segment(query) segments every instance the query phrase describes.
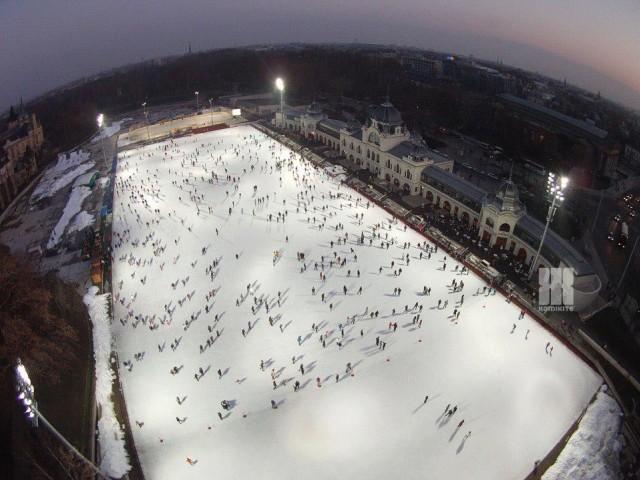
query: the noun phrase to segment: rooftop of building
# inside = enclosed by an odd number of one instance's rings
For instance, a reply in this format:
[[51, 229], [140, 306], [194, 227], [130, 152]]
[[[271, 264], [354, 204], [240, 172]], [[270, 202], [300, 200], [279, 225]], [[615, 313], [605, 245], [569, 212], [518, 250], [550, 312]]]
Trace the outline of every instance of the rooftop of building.
[[347, 128], [347, 123], [338, 120], [330, 119], [325, 119], [318, 121], [317, 126], [322, 126], [338, 133], [343, 129]]
[[508, 180], [500, 184], [494, 192], [487, 193], [483, 203], [487, 204], [491, 204], [496, 207], [499, 211], [506, 212], [510, 212], [517, 215], [526, 211], [524, 204], [520, 201], [518, 189], [512, 181]]
[[400, 113], [388, 100], [383, 103], [375, 108], [371, 116], [372, 119], [384, 124], [395, 126], [402, 125], [402, 118]]
[[586, 122], [569, 116], [547, 107], [523, 99], [510, 94], [505, 93], [497, 95], [497, 97], [504, 101], [518, 105], [526, 109], [549, 117], [578, 129], [590, 135], [600, 139], [604, 139], [608, 136], [608, 132]]
[[485, 190], [467, 181], [455, 174], [434, 166], [427, 166], [422, 171], [421, 176], [427, 176], [450, 187], [481, 204], [486, 195]]

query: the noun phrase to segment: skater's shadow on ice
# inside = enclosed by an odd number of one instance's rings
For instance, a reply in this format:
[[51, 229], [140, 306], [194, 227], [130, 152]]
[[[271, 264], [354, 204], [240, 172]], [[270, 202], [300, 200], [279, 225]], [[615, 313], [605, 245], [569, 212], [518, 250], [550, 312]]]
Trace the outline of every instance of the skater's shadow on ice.
[[459, 454], [464, 448], [466, 441], [468, 437], [465, 436], [461, 442], [459, 446], [456, 451], [456, 454]]
[[309, 379], [308, 379], [300, 385], [299, 389], [304, 389], [311, 381], [310, 377]]
[[436, 396], [430, 397], [427, 403], [421, 403], [413, 410], [412, 415], [417, 413], [421, 408], [426, 407], [428, 403], [430, 403], [434, 400], [441, 396], [441, 394], [437, 394]]
[[314, 370], [316, 365], [316, 361], [313, 361], [305, 368], [306, 372], [310, 372]]
[[458, 426], [451, 435], [449, 439], [449, 443], [450, 442], [453, 440], [457, 433], [460, 429], [460, 427]]
[[441, 416], [437, 418], [435, 424], [440, 423], [439, 428], [441, 428], [448, 424], [450, 418], [447, 414], [446, 412], [442, 414], [441, 415]]
[[380, 354], [382, 351], [379, 346], [375, 346], [364, 347], [360, 350], [364, 352], [366, 356], [371, 357], [375, 355]]

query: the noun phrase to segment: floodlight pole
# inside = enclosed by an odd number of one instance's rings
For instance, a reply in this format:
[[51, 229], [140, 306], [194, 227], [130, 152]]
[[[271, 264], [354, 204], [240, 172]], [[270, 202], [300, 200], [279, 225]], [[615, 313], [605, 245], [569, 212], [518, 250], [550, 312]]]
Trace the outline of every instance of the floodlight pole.
[[551, 204], [549, 208], [546, 220], [546, 224], [540, 241], [540, 244], [530, 268], [527, 280], [530, 281], [534, 273], [549, 227], [554, 214], [557, 202], [562, 200], [562, 193], [567, 183], [567, 179], [564, 177], [557, 182], [553, 173], [550, 173], [548, 179], [548, 186], [553, 195]]
[[212, 121], [211, 125], [213, 126], [214, 119], [213, 118], [213, 108], [212, 106], [213, 98], [209, 98], [210, 107], [211, 123]]
[[280, 89], [280, 107], [281, 119], [281, 123], [280, 127], [284, 129], [284, 120], [283, 101], [284, 81], [280, 78], [276, 78], [276, 86], [279, 91]]
[[[19, 393], [20, 391], [19, 399], [22, 398], [31, 419], [34, 415], [39, 420], [70, 450], [96, 473], [101, 479], [110, 480], [108, 476], [103, 473], [100, 469], [78, 451], [71, 443], [67, 441], [65, 437], [57, 431], [41, 413], [37, 408], [37, 403], [34, 397], [34, 390], [27, 373], [19, 358], [18, 357], [15, 369], [16, 377], [16, 386]], [[37, 421], [31, 421], [34, 427], [38, 426]]]
[[147, 140], [150, 141], [149, 125], [148, 120], [148, 113], [146, 109], [147, 102], [143, 102], [145, 103], [142, 103], [145, 119], [147, 134]]
[[636, 236], [636, 241], [634, 242], [634, 246], [631, 252], [628, 260], [618, 285], [616, 289], [616, 296], [622, 285], [622, 283], [626, 274], [634, 254], [637, 245], [640, 238], [640, 236], [638, 236], [637, 238]]
[[595, 229], [596, 223], [601, 205], [605, 190], [603, 189], [601, 192], [601, 194], [597, 210], [595, 216], [593, 224], [591, 229], [590, 236], [591, 237], [592, 237]]
[[196, 99], [196, 112], [198, 112], [199, 108], [199, 91], [195, 91]]
[[97, 118], [97, 122], [100, 134], [101, 140], [101, 145], [103, 157], [105, 168], [107, 168], [107, 164], [105, 150], [104, 146], [103, 129], [102, 129], [104, 118], [104, 114], [100, 113]]

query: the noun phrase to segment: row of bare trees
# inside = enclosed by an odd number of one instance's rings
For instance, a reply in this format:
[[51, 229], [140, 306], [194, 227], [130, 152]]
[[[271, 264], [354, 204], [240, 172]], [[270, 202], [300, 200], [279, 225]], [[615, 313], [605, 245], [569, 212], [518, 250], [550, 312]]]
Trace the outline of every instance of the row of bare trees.
[[81, 407], [88, 393], [86, 389], [86, 376], [91, 366], [89, 360], [90, 341], [86, 309], [79, 294], [70, 286], [53, 277], [44, 277], [36, 273], [31, 265], [11, 255], [7, 249], [0, 247], [0, 446], [0, 470], [3, 478], [57, 479], [64, 478], [77, 480], [89, 478], [91, 471], [42, 426], [33, 428], [23, 415], [23, 408], [16, 398], [14, 371], [16, 359], [20, 358], [27, 369], [34, 385], [39, 408], [54, 423], [59, 422], [59, 430], [71, 437], [76, 446], [83, 450], [81, 431], [91, 431]]

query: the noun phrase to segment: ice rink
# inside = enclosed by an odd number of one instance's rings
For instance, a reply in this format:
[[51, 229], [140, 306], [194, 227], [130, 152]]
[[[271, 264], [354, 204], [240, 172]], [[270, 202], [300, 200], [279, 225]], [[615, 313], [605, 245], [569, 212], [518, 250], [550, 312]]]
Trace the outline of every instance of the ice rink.
[[[562, 343], [500, 295], [481, 293], [486, 284], [472, 273], [460, 274], [461, 266], [439, 250], [428, 257], [432, 244], [388, 214], [252, 127], [242, 126], [155, 144], [121, 154], [118, 161], [113, 228], [114, 331], [121, 379], [136, 447], [147, 480], [186, 479], [489, 479], [521, 480], [530, 472], [535, 460], [545, 456], [580, 415], [602, 382], [598, 375]], [[452, 280], [465, 288], [453, 293]], [[228, 411], [220, 407], [222, 399], [230, 403]]]

